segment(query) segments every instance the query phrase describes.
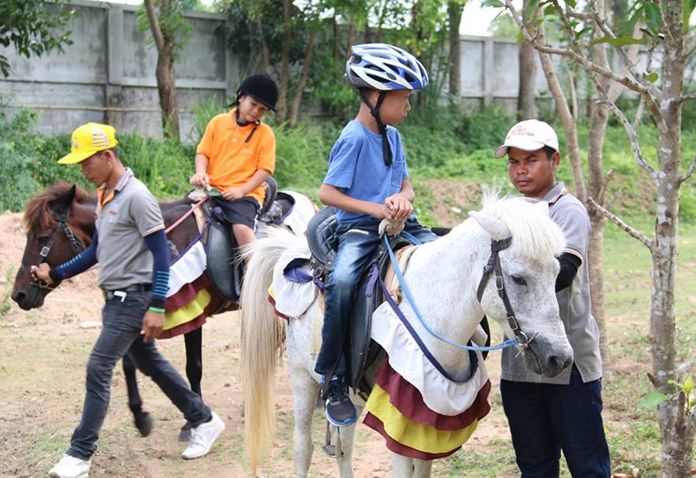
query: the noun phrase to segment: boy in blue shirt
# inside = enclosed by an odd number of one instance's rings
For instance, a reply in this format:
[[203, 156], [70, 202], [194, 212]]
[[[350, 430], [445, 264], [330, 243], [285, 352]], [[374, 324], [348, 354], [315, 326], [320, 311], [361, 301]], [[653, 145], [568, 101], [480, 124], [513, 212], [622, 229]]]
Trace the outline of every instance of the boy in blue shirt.
[[435, 240], [436, 236], [428, 229], [420, 225], [413, 214], [414, 192], [410, 182], [408, 170], [399, 132], [393, 126], [404, 120], [410, 109], [409, 98], [412, 90], [424, 88], [428, 83], [427, 71], [414, 56], [399, 48], [385, 44], [363, 44], [353, 46], [351, 55], [346, 65], [346, 77], [349, 83], [357, 89], [361, 99], [360, 109], [355, 119], [347, 124], [331, 151], [328, 171], [320, 190], [320, 198], [323, 203], [337, 208], [339, 245], [333, 268], [325, 287], [325, 313], [322, 334], [322, 344], [314, 370], [324, 379], [327, 418], [334, 426], [346, 426], [356, 422], [356, 411], [348, 395], [348, 388], [344, 378], [346, 371], [345, 348], [353, 297], [362, 272], [380, 242], [379, 223], [383, 218], [395, 222], [405, 221], [404, 230], [423, 242]]

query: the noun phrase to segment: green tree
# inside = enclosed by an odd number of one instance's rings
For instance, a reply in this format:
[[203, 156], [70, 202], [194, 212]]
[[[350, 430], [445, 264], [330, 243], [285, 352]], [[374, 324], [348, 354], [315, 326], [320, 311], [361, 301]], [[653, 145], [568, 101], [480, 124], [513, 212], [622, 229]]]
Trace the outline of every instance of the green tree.
[[[65, 8], [66, 0], [58, 0], [51, 2], [36, 0], [2, 0], [0, 4], [0, 45], [6, 47], [13, 46], [19, 54], [25, 57], [40, 56], [52, 50], [63, 51], [63, 46], [72, 44], [70, 30], [63, 30], [72, 15], [73, 11]], [[7, 56], [0, 54], [0, 71], [4, 77], [8, 77], [10, 73], [10, 67]]]
[[[691, 475], [696, 417], [689, 405], [689, 394], [680, 386], [693, 371], [693, 362], [678, 363], [692, 352], [693, 346], [685, 353], [680, 353], [675, 312], [676, 270], [680, 191], [696, 170], [696, 158], [682, 160], [681, 141], [683, 104], [696, 99], [696, 95], [687, 93], [685, 86], [685, 66], [696, 45], [696, 31], [687, 23], [696, 5], [693, 1], [671, 0], [636, 0], [630, 3], [628, 21], [614, 26], [609, 20], [603, 0], [591, 0], [579, 7], [575, 1], [561, 2], [554, 0], [532, 1], [524, 12], [519, 12], [510, 0], [489, 0], [489, 4], [503, 6], [511, 12], [525, 36], [542, 55], [542, 64], [549, 55], [558, 55], [583, 69], [593, 83], [599, 100], [598, 108], [616, 116], [626, 131], [637, 166], [645, 173], [656, 188], [654, 230], [650, 238], [610, 212], [601, 204], [608, 179], [601, 175], [595, 178], [589, 196], [584, 192], [591, 209], [598, 211], [648, 248], [653, 261], [650, 313], [650, 349], [652, 361], [652, 372], [649, 377], [657, 392], [668, 398], [657, 405], [657, 419], [660, 427], [662, 443], [662, 477], [667, 478], [685, 478]], [[659, 134], [654, 157], [644, 156], [636, 129], [639, 118], [632, 123], [616, 103], [617, 96], [613, 90], [616, 85], [636, 93]], [[563, 34], [563, 42], [552, 44], [545, 40], [544, 27]], [[632, 53], [637, 45], [644, 45], [648, 61], [638, 63]], [[605, 118], [599, 118], [600, 130], [593, 130], [591, 136], [602, 135], [606, 124]], [[609, 50], [618, 60], [619, 68], [615, 68], [609, 60]], [[524, 21], [539, 14], [540, 20], [529, 26]], [[653, 63], [651, 54], [660, 51], [659, 65]], [[594, 144], [595, 153], [601, 160], [601, 145]], [[601, 168], [600, 163], [590, 163], [590, 168]]]
[[193, 9], [197, 2], [193, 0], [144, 0], [143, 7], [138, 11], [139, 27], [143, 30], [150, 29], [153, 41], [158, 53], [156, 68], [156, 75], [162, 118], [163, 132], [165, 136], [180, 140], [180, 131], [177, 104], [175, 62], [191, 32], [191, 26], [183, 16], [184, 12]]

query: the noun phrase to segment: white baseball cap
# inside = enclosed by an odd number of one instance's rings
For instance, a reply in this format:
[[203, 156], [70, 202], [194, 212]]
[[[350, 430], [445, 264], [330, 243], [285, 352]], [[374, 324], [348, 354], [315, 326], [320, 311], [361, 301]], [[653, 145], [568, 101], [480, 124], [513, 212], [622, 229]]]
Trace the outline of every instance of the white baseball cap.
[[559, 152], [559, 145], [558, 138], [553, 128], [548, 124], [542, 121], [532, 119], [519, 122], [510, 129], [506, 136], [504, 144], [495, 150], [496, 157], [501, 158], [506, 155], [510, 147], [516, 148], [525, 151], [535, 151], [548, 146]]

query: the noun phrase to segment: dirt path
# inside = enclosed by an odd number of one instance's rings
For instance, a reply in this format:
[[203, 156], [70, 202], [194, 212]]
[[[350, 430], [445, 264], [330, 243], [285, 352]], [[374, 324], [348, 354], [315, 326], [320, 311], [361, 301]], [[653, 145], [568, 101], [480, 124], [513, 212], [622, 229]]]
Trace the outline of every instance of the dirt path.
[[[48, 470], [61, 456], [79, 419], [84, 390], [84, 367], [92, 345], [98, 333], [101, 296], [95, 285], [95, 272], [89, 272], [65, 283], [49, 296], [41, 309], [24, 313], [13, 302], [8, 312], [0, 316], [0, 426], [4, 455], [0, 463], [0, 477], [29, 477], [46, 476]], [[140, 376], [145, 407], [155, 417], [155, 428], [149, 437], [141, 438], [131, 423], [122, 371], [117, 369], [113, 381], [111, 405], [100, 439], [91, 477], [244, 477], [245, 473], [243, 453], [239, 367], [239, 320], [234, 312], [211, 318], [204, 329], [204, 399], [221, 415], [228, 428], [210, 456], [187, 463], [179, 457], [183, 446], [175, 440], [183, 421], [178, 412], [152, 383]], [[292, 408], [287, 370], [280, 370], [277, 386], [278, 433], [273, 459], [263, 472], [268, 477], [293, 477], [291, 442], [292, 432]], [[20, 262], [24, 244], [19, 214], [0, 214], [0, 301], [4, 298], [16, 270]], [[361, 424], [356, 445], [355, 473], [357, 477], [383, 477], [389, 475], [389, 458], [380, 436]], [[461, 453], [484, 448], [492, 441], [510, 441], [496, 385], [491, 400], [493, 409]], [[324, 434], [321, 412], [316, 411], [315, 450], [310, 477], [337, 477], [334, 463], [320, 451]], [[181, 337], [159, 342], [160, 348], [179, 370], [184, 370], [184, 346]], [[436, 464], [434, 476], [442, 476], [449, 466], [446, 461]], [[476, 471], [463, 471], [455, 476], [477, 477]], [[497, 384], [498, 370], [491, 370], [493, 383]], [[7, 298], [0, 305], [0, 309], [9, 302]]]

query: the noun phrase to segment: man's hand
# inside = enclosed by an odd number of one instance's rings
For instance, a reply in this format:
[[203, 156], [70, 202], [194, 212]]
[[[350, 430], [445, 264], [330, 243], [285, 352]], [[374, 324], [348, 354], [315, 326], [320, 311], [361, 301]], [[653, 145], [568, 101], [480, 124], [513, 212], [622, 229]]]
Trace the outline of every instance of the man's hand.
[[243, 198], [245, 195], [242, 189], [240, 188], [234, 187], [236, 188], [231, 188], [226, 190], [222, 192], [222, 197], [227, 200], [231, 201]]
[[49, 285], [54, 284], [49, 274], [50, 270], [51, 270], [50, 266], [46, 263], [42, 263], [38, 265], [34, 265], [30, 266], [30, 271], [31, 275], [34, 280], [39, 280], [43, 281]]
[[208, 174], [204, 173], [194, 173], [190, 179], [190, 183], [195, 186], [207, 189], [210, 187]]
[[398, 193], [388, 197], [385, 201], [385, 218], [391, 220], [391, 221], [405, 219], [409, 217], [413, 212], [413, 206], [409, 199]]
[[154, 339], [158, 337], [162, 331], [164, 323], [164, 313], [160, 313], [148, 310], [145, 315], [143, 321], [143, 325], [142, 330], [144, 334], [144, 339], [146, 342]]

